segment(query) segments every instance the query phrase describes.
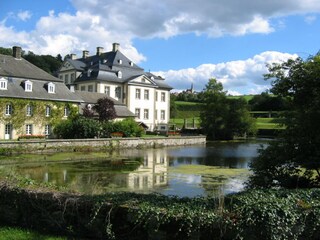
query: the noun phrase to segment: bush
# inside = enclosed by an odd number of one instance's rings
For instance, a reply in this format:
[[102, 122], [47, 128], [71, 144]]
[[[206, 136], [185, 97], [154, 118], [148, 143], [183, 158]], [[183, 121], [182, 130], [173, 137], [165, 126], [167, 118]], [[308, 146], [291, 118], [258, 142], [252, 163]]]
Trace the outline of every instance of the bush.
[[78, 117], [61, 122], [57, 125], [56, 125], [54, 129], [54, 133], [60, 138], [69, 139], [90, 138], [93, 138], [98, 136], [99, 134], [100, 126], [99, 122], [93, 119], [86, 118], [82, 117]]

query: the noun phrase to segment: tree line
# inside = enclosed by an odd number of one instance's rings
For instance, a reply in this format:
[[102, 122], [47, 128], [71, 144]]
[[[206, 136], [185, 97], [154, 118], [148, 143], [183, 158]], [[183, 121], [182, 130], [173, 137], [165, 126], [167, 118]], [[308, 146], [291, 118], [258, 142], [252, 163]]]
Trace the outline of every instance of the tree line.
[[[32, 52], [33, 51], [27, 51], [29, 52], [22, 51], [22, 57], [31, 63], [45, 71], [55, 76], [57, 75], [57, 72], [62, 65], [63, 61], [63, 57], [59, 54], [55, 57], [50, 55], [37, 55]], [[11, 48], [6, 48], [0, 47], [0, 54], [8, 55], [12, 56], [13, 53]], [[65, 58], [69, 56], [67, 54], [67, 56]]]

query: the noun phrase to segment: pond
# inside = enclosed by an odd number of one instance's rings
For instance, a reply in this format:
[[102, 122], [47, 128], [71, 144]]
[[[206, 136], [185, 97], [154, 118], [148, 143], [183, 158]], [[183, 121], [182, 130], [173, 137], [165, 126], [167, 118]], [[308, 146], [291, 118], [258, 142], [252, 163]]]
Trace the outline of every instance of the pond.
[[155, 192], [167, 195], [176, 195], [181, 197], [208, 196], [226, 194], [241, 191], [250, 173], [248, 167], [251, 160], [257, 156], [257, 151], [261, 146], [265, 146], [266, 142], [223, 142], [219, 143], [208, 143], [204, 145], [160, 148], [156, 149], [128, 149], [108, 152], [90, 153], [59, 153], [48, 155], [41, 155], [33, 154], [8, 157], [0, 159], [0, 177], [5, 178], [9, 176], [21, 178], [25, 180], [41, 182], [61, 186], [69, 190], [90, 194], [101, 194], [107, 192], [127, 191], [143, 193]]

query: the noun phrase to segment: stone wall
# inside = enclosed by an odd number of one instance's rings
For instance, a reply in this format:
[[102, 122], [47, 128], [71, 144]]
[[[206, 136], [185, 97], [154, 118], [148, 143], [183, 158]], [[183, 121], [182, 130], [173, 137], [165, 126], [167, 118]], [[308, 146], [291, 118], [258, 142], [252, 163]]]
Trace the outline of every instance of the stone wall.
[[0, 142], [0, 154], [20, 153], [33, 152], [50, 152], [73, 151], [81, 151], [102, 150], [118, 148], [153, 148], [169, 146], [182, 146], [187, 145], [206, 144], [206, 136], [185, 136], [183, 137], [167, 137], [145, 138], [117, 138], [95, 139], [62, 139], [29, 140], [17, 141], [4, 141]]

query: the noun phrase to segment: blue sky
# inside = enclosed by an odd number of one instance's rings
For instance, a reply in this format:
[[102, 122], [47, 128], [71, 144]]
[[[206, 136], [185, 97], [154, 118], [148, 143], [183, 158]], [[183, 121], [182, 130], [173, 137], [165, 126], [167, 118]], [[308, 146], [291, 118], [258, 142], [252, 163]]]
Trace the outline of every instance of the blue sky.
[[110, 50], [113, 42], [120, 42], [120, 50], [144, 69], [165, 77], [167, 82], [177, 91], [181, 91], [193, 85], [199, 91], [203, 89], [210, 78], [215, 78], [223, 83], [224, 88], [232, 95], [260, 93], [270, 88], [270, 82], [263, 81], [263, 74], [267, 72], [266, 64], [283, 61], [300, 56], [305, 58], [320, 51], [320, 7], [319, 0], [240, 0], [200, 0], [196, 1], [170, 0], [155, 1], [145, 0], [118, 1], [104, 0], [1, 0], [0, 5], [0, 46], [9, 48], [17, 44], [27, 51], [32, 51], [37, 54], [65, 55], [74, 52], [80, 57], [83, 50], [89, 50], [91, 54], [95, 54], [97, 46], [104, 47], [105, 52]]

